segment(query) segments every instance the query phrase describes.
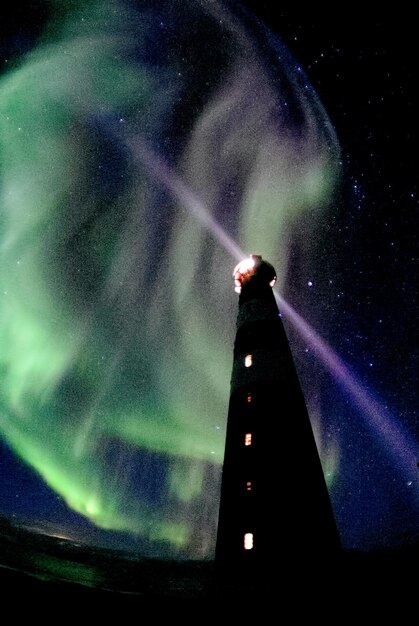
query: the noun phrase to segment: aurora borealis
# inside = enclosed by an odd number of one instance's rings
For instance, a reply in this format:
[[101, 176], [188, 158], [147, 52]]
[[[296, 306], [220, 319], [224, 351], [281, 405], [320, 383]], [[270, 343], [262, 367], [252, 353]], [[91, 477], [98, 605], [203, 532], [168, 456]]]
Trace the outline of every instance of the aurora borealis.
[[[301, 280], [320, 259], [341, 178], [342, 158], [336, 133], [304, 70], [275, 36], [229, 1], [97, 1], [50, 4], [39, 37], [0, 77], [0, 167], [1, 171], [0, 432], [6, 446], [73, 510], [92, 521], [97, 527], [138, 536], [143, 553], [154, 556], [211, 557], [214, 549], [237, 304], [230, 275], [237, 259], [208, 226], [209, 220], [244, 252], [261, 254], [277, 268], [280, 290], [328, 334], [329, 328], [304, 301], [308, 281]], [[305, 358], [306, 346], [290, 328], [290, 337], [333, 502], [333, 488], [345, 489], [341, 475], [342, 447], [337, 428], [338, 416], [328, 414], [322, 399], [328, 379], [320, 366]], [[148, 146], [155, 168], [145, 158], [138, 146]], [[176, 180], [184, 193], [176, 193]]]

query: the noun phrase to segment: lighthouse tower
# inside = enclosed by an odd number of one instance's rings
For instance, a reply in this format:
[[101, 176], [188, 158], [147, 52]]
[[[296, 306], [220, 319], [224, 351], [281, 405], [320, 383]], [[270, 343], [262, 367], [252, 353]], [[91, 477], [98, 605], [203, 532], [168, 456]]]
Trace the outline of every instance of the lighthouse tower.
[[336, 555], [340, 544], [329, 496], [304, 399], [281, 318], [272, 289], [276, 279], [275, 269], [259, 256], [253, 255], [237, 265], [233, 273], [236, 290], [240, 295], [233, 363], [216, 550], [216, 567], [219, 575], [229, 580], [233, 577], [245, 578], [249, 581], [261, 581], [273, 568], [305, 570], [310, 569]]

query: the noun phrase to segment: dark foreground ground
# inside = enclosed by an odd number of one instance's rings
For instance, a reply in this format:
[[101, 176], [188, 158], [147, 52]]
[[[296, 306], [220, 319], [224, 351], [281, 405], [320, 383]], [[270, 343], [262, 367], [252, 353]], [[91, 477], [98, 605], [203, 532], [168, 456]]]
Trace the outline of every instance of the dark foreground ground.
[[69, 541], [31, 533], [21, 528], [2, 526], [0, 536], [0, 598], [3, 611], [12, 610], [14, 616], [44, 617], [48, 621], [58, 622], [63, 620], [91, 616], [98, 618], [118, 616], [147, 615], [191, 615], [207, 624], [224, 609], [249, 618], [254, 613], [286, 618], [284, 623], [295, 623], [308, 615], [322, 619], [322, 623], [339, 623], [349, 617], [397, 618], [399, 623], [410, 623], [409, 613], [416, 614], [419, 597], [419, 545], [409, 545], [396, 550], [371, 553], [343, 552], [335, 563], [316, 563], [310, 572], [306, 567], [295, 568], [279, 563], [272, 563], [263, 580], [254, 581], [231, 579], [222, 583], [216, 579], [213, 562], [172, 562], [142, 559], [126, 553], [87, 547]]

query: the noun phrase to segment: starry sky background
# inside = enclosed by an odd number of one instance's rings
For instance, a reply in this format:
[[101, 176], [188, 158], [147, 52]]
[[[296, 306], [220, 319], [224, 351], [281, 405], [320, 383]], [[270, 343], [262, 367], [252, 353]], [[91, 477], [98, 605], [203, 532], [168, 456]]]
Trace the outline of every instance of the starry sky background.
[[[335, 349], [361, 378], [366, 385], [417, 443], [419, 432], [417, 387], [418, 361], [416, 324], [417, 312], [418, 215], [418, 180], [415, 154], [418, 138], [416, 81], [417, 77], [413, 33], [407, 16], [389, 16], [382, 14], [371, 20], [348, 12], [332, 22], [307, 14], [303, 23], [289, 14], [264, 16], [276, 32], [280, 32], [295, 56], [301, 61], [330, 116], [340, 140], [344, 170], [340, 210], [331, 224], [331, 239], [338, 248], [333, 297], [342, 299], [330, 338]], [[391, 466], [382, 463], [375, 443], [350, 412], [341, 422], [345, 443], [342, 448], [352, 483], [346, 494], [352, 502], [350, 515], [343, 525], [354, 524], [353, 546], [357, 544], [357, 525], [364, 526], [365, 540], [357, 545], [398, 545], [418, 536], [418, 484], [413, 475], [404, 482]], [[411, 499], [405, 495], [408, 489], [416, 490]], [[324, 274], [320, 266], [319, 279]]]
[[[417, 73], [414, 34], [408, 15], [382, 13], [371, 19], [348, 10], [332, 16], [320, 15], [316, 9], [308, 9], [303, 18], [294, 10], [273, 11], [268, 4], [249, 1], [248, 6], [279, 34], [306, 71], [333, 123], [341, 146], [344, 171], [340, 194], [335, 198], [338, 210], [329, 223], [328, 253], [335, 256], [333, 286], [330, 293], [321, 292], [322, 306], [326, 318], [334, 310], [333, 327], [329, 326], [329, 339], [338, 353], [382, 404], [417, 442], [419, 434], [418, 406], [417, 293], [418, 237], [418, 184], [416, 148], [418, 144], [418, 126], [416, 116], [418, 101], [416, 89]], [[418, 507], [418, 484], [413, 476], [405, 481], [383, 460], [377, 443], [359, 422], [359, 412], [352, 412], [347, 405], [338, 427], [344, 432], [341, 450], [351, 486], [341, 494], [342, 514], [335, 512], [353, 547], [396, 546], [417, 539], [419, 526]], [[314, 272], [324, 286], [324, 266], [317, 266]], [[334, 397], [329, 404], [342, 409], [343, 398]], [[314, 288], [306, 297], [316, 298]], [[406, 498], [406, 491], [413, 488], [415, 492]]]
[[[202, 31], [193, 37], [197, 3], [183, 3], [183, 11], [168, 11], [169, 2], [150, 15], [140, 46], [132, 9], [149, 3], [118, 2], [95, 14], [95, 3], [68, 3], [68, 14], [54, 19], [67, 27], [44, 32], [55, 3], [19, 2], [1, 18], [1, 120], [3, 349], [1, 394], [0, 515], [41, 532], [65, 534], [90, 543], [134, 549], [149, 555], [209, 557], [213, 552], [237, 299], [230, 278], [236, 260], [176, 206], [185, 200], [183, 182], [201, 199], [230, 238], [247, 252], [261, 253], [277, 267], [281, 294], [326, 341], [344, 362], [385, 417], [414, 449], [418, 442], [416, 317], [417, 313], [417, 105], [414, 43], [406, 21], [381, 18], [367, 23], [352, 15], [325, 20], [317, 14], [276, 13], [264, 2], [245, 2], [280, 39], [294, 58], [281, 47], [270, 53], [252, 18], [241, 17], [251, 41], [247, 76], [232, 88], [226, 68], [243, 67], [243, 59], [222, 29], [200, 14]], [[419, 490], [416, 464], [395, 454], [312, 348], [285, 315], [284, 319], [314, 429], [343, 545], [348, 548], [392, 547], [417, 540], [419, 531]], [[217, 167], [217, 144], [229, 145], [241, 166]], [[293, 464], [299, 463], [298, 442], [283, 442], [281, 452], [288, 455], [291, 481]], [[205, 109], [217, 84], [224, 96], [214, 108]], [[256, 144], [271, 156], [254, 167]], [[273, 127], [268, 112], [280, 105]], [[227, 105], [240, 114], [220, 116]], [[251, 130], [248, 138], [243, 130], [241, 114]], [[286, 419], [287, 409], [278, 401], [280, 416]], [[202, 46], [202, 32], [212, 45]]]

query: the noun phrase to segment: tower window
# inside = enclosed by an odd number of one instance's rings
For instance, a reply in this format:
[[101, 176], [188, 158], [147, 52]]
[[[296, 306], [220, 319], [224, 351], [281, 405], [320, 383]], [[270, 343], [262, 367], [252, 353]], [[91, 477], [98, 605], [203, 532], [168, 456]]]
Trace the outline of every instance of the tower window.
[[245, 533], [244, 536], [244, 548], [245, 550], [249, 550], [253, 549], [254, 543], [253, 537], [253, 533]]
[[244, 438], [244, 442], [245, 446], [250, 446], [252, 443], [252, 433], [246, 433]]
[[247, 481], [246, 484], [246, 491], [251, 491], [252, 489], [252, 483], [251, 481]]
[[245, 367], [250, 367], [252, 364], [252, 356], [253, 355], [249, 354], [245, 356]]

